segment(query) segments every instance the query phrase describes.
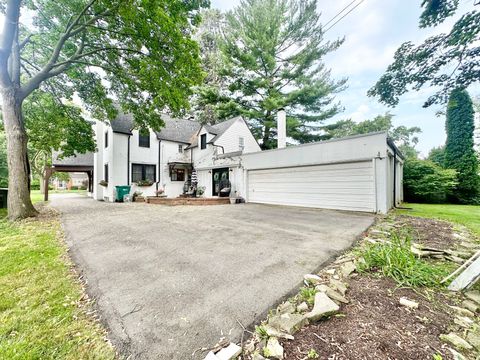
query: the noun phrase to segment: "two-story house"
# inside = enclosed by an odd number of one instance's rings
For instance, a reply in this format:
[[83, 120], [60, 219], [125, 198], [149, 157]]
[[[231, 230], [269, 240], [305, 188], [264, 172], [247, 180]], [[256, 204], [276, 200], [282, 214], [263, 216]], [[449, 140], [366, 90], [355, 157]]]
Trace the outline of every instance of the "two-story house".
[[[205, 197], [218, 195], [220, 178], [228, 178], [232, 185], [232, 193], [238, 196], [244, 196], [243, 176], [238, 155], [252, 152], [261, 151], [259, 146], [245, 122], [240, 116], [215, 125], [201, 125], [195, 121], [183, 119], [174, 119], [167, 115], [162, 115], [165, 125], [160, 131], [142, 132], [133, 128], [133, 117], [122, 114], [109, 124], [98, 121], [94, 124], [98, 151], [94, 154], [94, 198], [98, 200], [115, 201], [115, 185], [132, 185], [132, 191], [140, 191], [143, 195], [152, 196], [161, 188], [168, 197], [176, 197], [183, 193], [185, 181], [191, 178], [193, 170], [197, 173], [199, 187], [205, 187]], [[138, 186], [139, 182], [152, 182], [150, 186]], [[101, 180], [107, 182], [107, 186], [100, 185]]]

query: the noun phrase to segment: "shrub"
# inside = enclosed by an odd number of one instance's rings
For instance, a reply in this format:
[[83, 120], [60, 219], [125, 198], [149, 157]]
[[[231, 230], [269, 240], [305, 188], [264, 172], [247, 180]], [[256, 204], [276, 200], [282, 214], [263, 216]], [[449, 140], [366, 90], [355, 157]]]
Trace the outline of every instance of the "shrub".
[[401, 286], [409, 286], [413, 287], [428, 286], [438, 286], [442, 278], [447, 275], [449, 271], [445, 268], [429, 263], [418, 258], [410, 251], [411, 241], [410, 229], [403, 229], [398, 232], [392, 232], [389, 242], [371, 244], [361, 251], [360, 256], [365, 260], [359, 264], [359, 271], [379, 271], [385, 276], [392, 278]]
[[32, 190], [40, 190], [40, 180], [38, 179], [34, 179], [31, 181], [30, 188]]
[[444, 169], [428, 160], [406, 159], [404, 166], [404, 196], [406, 201], [413, 202], [442, 203], [446, 201], [447, 197], [453, 190], [457, 184], [456, 175], [456, 171], [451, 169]]

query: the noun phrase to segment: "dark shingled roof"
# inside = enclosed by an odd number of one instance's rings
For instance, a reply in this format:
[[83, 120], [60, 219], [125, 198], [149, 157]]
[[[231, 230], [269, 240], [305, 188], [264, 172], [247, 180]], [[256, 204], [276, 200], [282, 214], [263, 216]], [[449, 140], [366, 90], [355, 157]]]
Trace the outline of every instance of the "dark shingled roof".
[[[224, 121], [214, 125], [209, 125], [207, 124], [202, 126], [207, 130], [207, 132], [215, 135], [209, 143], [214, 143], [229, 127], [239, 119], [241, 119], [241, 117], [234, 117], [234, 118]], [[187, 148], [192, 148], [198, 146], [198, 140], [196, 136], [192, 141], [191, 139], [191, 145]]]
[[78, 154], [74, 156], [61, 159], [58, 158], [60, 152], [53, 152], [52, 157], [52, 166], [94, 166], [94, 156], [93, 152], [89, 152], [84, 154]]
[[[173, 118], [166, 114], [162, 114], [161, 116], [164, 121], [165, 125], [161, 130], [156, 132], [157, 138], [163, 140], [167, 140], [186, 143], [190, 143], [191, 136], [196, 133], [200, 127], [200, 123], [190, 120]], [[131, 134], [134, 124], [133, 118], [131, 114], [120, 114], [115, 120], [111, 121], [111, 125], [114, 132], [126, 134]]]

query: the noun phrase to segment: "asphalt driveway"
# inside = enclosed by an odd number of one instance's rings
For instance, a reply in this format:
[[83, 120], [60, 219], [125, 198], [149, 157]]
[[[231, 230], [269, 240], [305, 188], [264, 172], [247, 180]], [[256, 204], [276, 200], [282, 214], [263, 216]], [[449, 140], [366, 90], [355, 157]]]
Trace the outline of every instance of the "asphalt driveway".
[[52, 205], [61, 211], [65, 231], [72, 258], [86, 277], [89, 294], [96, 298], [99, 312], [110, 333], [110, 339], [122, 353], [134, 359], [184, 359], [201, 358], [199, 351], [194, 358], [192, 354], [197, 348], [213, 346], [223, 335], [233, 341], [239, 341], [242, 331], [238, 321], [247, 326], [266, 314], [267, 309], [299, 286], [303, 275], [315, 270], [337, 253], [349, 247], [358, 235], [373, 222], [374, 215], [324, 210], [248, 204], [211, 206], [183, 206], [171, 207], [138, 203], [120, 204], [98, 202], [80, 195], [52, 195]]

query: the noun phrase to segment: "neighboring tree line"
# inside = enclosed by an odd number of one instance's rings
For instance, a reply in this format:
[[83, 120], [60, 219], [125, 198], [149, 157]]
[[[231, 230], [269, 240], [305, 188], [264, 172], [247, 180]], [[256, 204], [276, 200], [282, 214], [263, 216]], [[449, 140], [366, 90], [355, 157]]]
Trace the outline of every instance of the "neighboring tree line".
[[450, 202], [464, 204], [480, 204], [480, 196], [479, 158], [474, 148], [474, 110], [472, 101], [466, 90], [460, 89], [454, 89], [451, 94], [447, 105], [446, 122], [447, 141], [445, 145], [431, 150], [426, 161], [408, 157], [405, 163], [404, 172], [404, 188], [406, 201], [436, 202]]

